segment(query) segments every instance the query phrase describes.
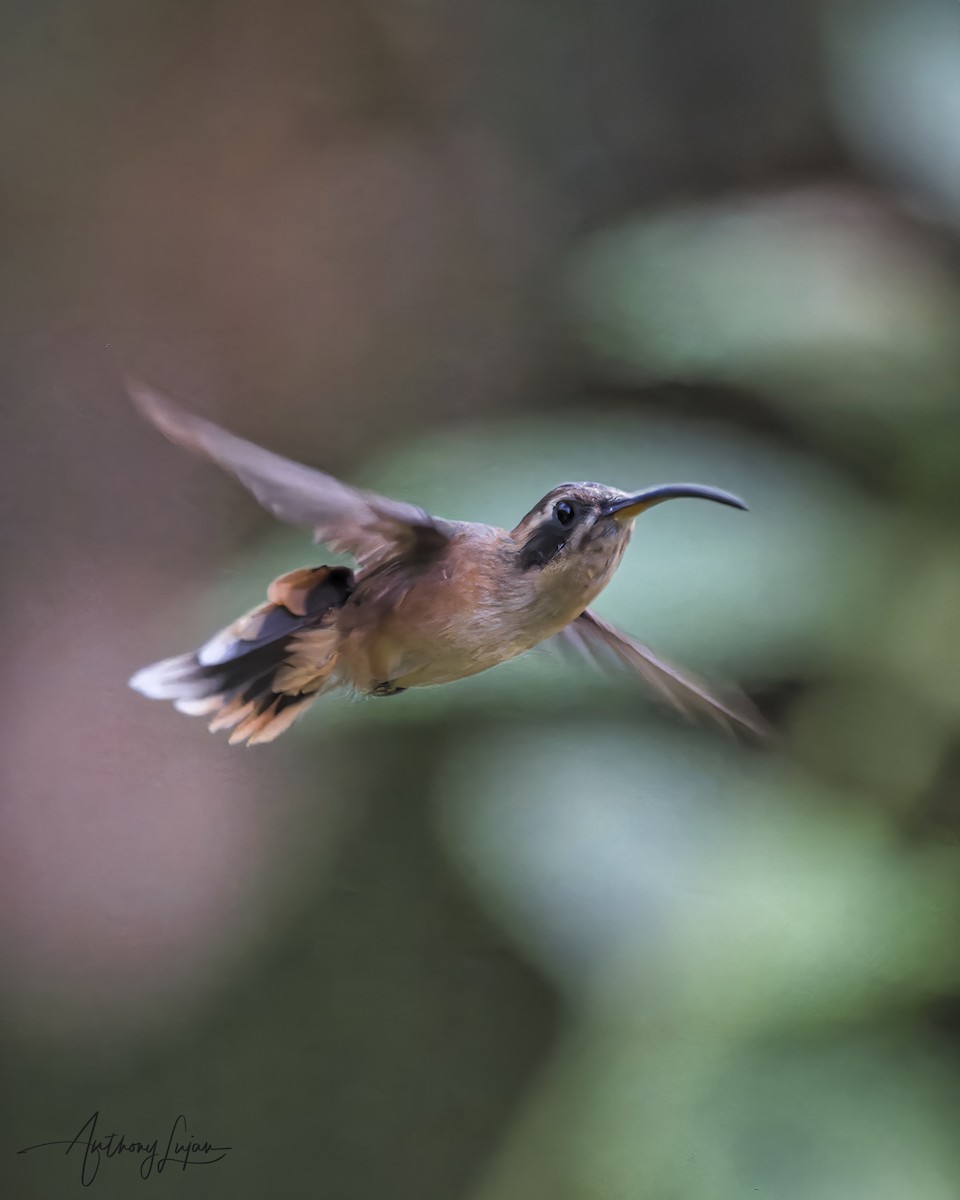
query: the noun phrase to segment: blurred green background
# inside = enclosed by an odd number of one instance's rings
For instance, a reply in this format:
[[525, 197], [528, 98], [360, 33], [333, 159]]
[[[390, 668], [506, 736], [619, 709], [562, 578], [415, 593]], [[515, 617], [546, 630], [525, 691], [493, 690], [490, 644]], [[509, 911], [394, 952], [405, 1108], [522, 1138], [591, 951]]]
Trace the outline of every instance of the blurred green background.
[[[70, 1196], [80, 1190], [78, 1153], [15, 1150], [72, 1134], [98, 1109], [100, 1134], [161, 1137], [181, 1111], [198, 1139], [233, 1147], [224, 1162], [140, 1183], [132, 1159], [103, 1162], [94, 1190], [125, 1199], [148, 1185], [172, 1194], [438, 1200], [957, 1200], [960, 1180], [960, 12], [953, 0], [793, 3], [699, 0], [283, 0], [270, 4], [38, 0], [0, 5], [0, 216], [6, 612], [0, 949], [5, 1105], [0, 1179], [11, 1197]], [[680, 723], [633, 687], [533, 654], [463, 683], [379, 703], [325, 699], [282, 741], [250, 752], [125, 689], [134, 668], [189, 647], [260, 598], [270, 577], [319, 558], [305, 534], [279, 527], [216, 470], [178, 453], [131, 413], [118, 381], [129, 370], [270, 447], [454, 517], [511, 525], [561, 479], [596, 479], [627, 488], [687, 477], [741, 492], [751, 513], [677, 504], [645, 516], [599, 611], [689, 667], [742, 682], [783, 731], [782, 746], [762, 751]]]

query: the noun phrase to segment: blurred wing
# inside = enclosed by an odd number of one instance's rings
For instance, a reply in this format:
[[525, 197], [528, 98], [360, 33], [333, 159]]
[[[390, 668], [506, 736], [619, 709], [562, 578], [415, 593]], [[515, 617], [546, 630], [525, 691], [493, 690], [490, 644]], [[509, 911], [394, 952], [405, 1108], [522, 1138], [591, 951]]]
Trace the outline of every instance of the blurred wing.
[[655, 655], [646, 647], [587, 609], [583, 614], [564, 628], [556, 637], [560, 643], [578, 652], [597, 665], [628, 670], [640, 676], [651, 689], [687, 717], [707, 716], [727, 727], [749, 732], [759, 737], [768, 737], [773, 732], [745, 695], [722, 696], [696, 677], [685, 673]]
[[414, 506], [350, 487], [331, 476], [271, 452], [230, 433], [211, 422], [191, 414], [170, 398], [138, 381], [127, 381], [128, 393], [141, 414], [171, 440], [193, 452], [208, 457], [239, 480], [265, 508], [282, 521], [313, 528], [315, 539], [336, 552], [354, 555], [361, 566], [369, 567], [394, 556], [407, 555], [429, 560], [444, 548], [455, 526]]

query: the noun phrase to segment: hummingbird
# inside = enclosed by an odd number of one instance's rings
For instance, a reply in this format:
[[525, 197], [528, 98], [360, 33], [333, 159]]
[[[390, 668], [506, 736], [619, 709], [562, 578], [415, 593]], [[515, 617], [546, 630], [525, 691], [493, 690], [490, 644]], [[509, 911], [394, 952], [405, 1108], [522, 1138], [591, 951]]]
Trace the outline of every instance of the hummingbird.
[[371, 697], [396, 696], [412, 688], [451, 683], [486, 670], [546, 642], [567, 648], [602, 666], [627, 668], [684, 715], [707, 715], [728, 727], [759, 735], [766, 731], [763, 719], [744, 695], [729, 696], [671, 665], [589, 608], [618, 568], [640, 513], [671, 499], [696, 498], [746, 510], [746, 503], [727, 491], [697, 484], [666, 484], [631, 492], [589, 481], [554, 486], [510, 531], [485, 524], [439, 518], [416, 506], [347, 485], [328, 474], [273, 453], [189, 412], [173, 399], [142, 383], [127, 381], [128, 392], [141, 414], [171, 441], [220, 465], [279, 520], [312, 529], [315, 541], [354, 560], [357, 567], [318, 565], [295, 569], [269, 584], [266, 601], [211, 637], [199, 649], [146, 666], [131, 677], [130, 686], [147, 697], [172, 701], [180, 712], [207, 717], [210, 731], [230, 730], [229, 743], [265, 744], [287, 730], [319, 696], [341, 689]]

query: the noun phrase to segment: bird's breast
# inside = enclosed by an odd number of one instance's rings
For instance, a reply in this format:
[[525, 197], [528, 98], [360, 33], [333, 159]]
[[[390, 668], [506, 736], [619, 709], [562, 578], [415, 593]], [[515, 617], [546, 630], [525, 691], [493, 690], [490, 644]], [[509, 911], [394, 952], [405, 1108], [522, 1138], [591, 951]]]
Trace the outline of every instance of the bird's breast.
[[587, 555], [578, 560], [576, 569], [561, 572], [523, 571], [516, 566], [516, 549], [500, 531], [473, 528], [470, 535], [454, 541], [443, 559], [417, 571], [406, 570], [399, 564], [362, 579], [340, 614], [341, 644], [338, 670], [346, 683], [365, 694], [388, 684], [403, 688], [444, 683], [478, 673], [534, 647], [576, 619], [607, 582], [619, 559]]
[[527, 614], [504, 584], [504, 561], [497, 542], [485, 537], [472, 545], [454, 544], [446, 558], [416, 573], [396, 569], [362, 580], [340, 615], [341, 640], [340, 671], [357, 691], [369, 692], [388, 681], [401, 688], [449, 682], [482, 671], [529, 648], [542, 638], [531, 627]]

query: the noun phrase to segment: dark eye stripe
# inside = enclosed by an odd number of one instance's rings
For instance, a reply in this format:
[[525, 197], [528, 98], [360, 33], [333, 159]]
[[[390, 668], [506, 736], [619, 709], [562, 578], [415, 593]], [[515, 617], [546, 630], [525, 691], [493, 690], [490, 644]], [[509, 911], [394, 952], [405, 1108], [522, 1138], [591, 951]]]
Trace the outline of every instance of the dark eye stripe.
[[543, 523], [532, 532], [520, 551], [520, 565], [522, 570], [543, 567], [558, 555], [565, 547], [569, 534], [569, 528], [566, 528], [555, 518]]

